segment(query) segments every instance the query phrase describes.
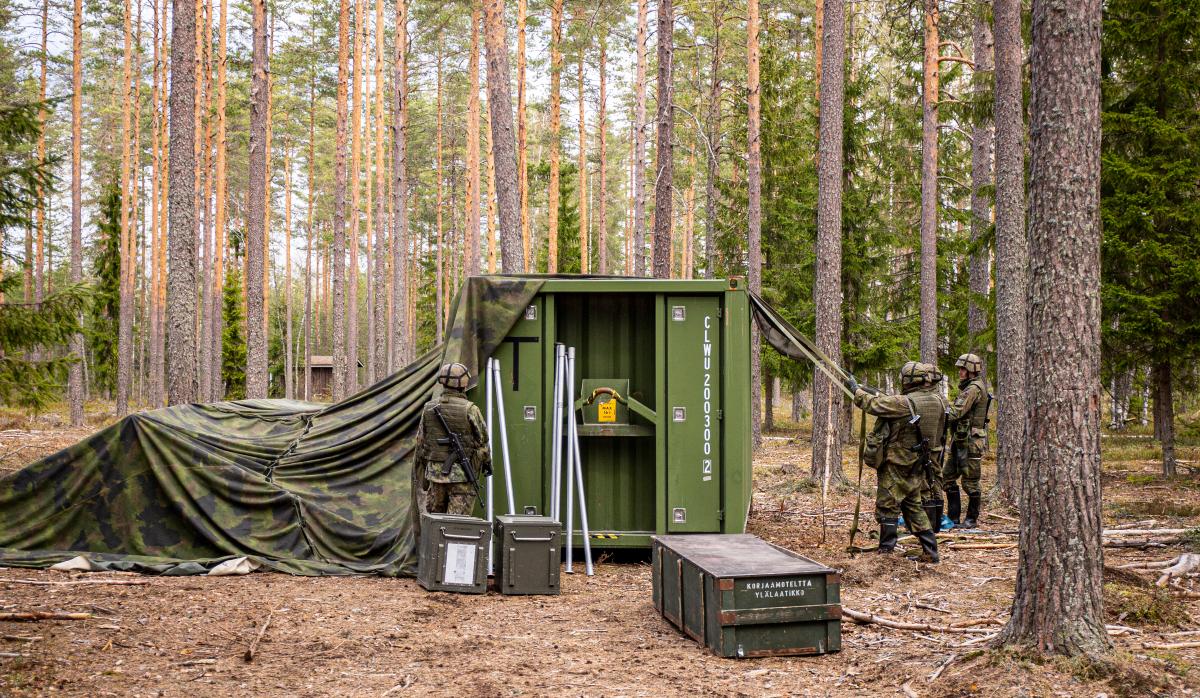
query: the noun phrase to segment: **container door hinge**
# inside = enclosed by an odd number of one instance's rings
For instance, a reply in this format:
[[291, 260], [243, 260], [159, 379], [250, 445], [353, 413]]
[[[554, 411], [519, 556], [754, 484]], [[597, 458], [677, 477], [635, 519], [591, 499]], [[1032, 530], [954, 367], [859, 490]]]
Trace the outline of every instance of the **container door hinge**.
[[725, 518], [725, 513], [723, 509], [717, 511], [717, 517], [718, 521], [722, 521], [723, 522]]
[[717, 409], [716, 412], [716, 419], [721, 420], [723, 419], [723, 409]]
[[722, 318], [723, 316], [723, 309], [719, 307], [718, 307], [716, 311], [716, 317], [718, 318]]

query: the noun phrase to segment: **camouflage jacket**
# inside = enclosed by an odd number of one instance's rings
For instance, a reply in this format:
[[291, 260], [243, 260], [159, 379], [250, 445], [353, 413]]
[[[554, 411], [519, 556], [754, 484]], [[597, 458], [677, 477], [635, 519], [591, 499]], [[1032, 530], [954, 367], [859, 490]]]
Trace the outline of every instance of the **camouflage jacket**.
[[486, 426], [478, 408], [463, 393], [447, 390], [439, 397], [426, 403], [423, 409], [418, 433], [417, 462], [426, 468], [426, 480], [437, 483], [455, 483], [468, 482], [460, 464], [456, 462], [448, 473], [443, 473], [445, 460], [453, 453], [450, 444], [439, 444], [438, 440], [447, 437], [446, 431], [432, 410], [437, 407], [448, 425], [460, 438], [471, 460], [473, 469], [478, 477], [486, 465], [490, 468], [491, 460]]
[[949, 411], [949, 418], [953, 426], [953, 440], [957, 442], [964, 441], [973, 436], [986, 438], [986, 428], [989, 388], [982, 375], [960, 382], [958, 395]]
[[[876, 468], [890, 464], [903, 472], [908, 472], [919, 463], [921, 456], [918, 446], [923, 438], [928, 439], [931, 459], [935, 462], [942, 447], [942, 428], [947, 406], [945, 401], [935, 387], [931, 386], [900, 395], [872, 395], [860, 389], [855, 393], [854, 403], [868, 413], [878, 418], [872, 431], [868, 436], [864, 455], [868, 464]], [[921, 416], [915, 425], [911, 422], [914, 415]]]

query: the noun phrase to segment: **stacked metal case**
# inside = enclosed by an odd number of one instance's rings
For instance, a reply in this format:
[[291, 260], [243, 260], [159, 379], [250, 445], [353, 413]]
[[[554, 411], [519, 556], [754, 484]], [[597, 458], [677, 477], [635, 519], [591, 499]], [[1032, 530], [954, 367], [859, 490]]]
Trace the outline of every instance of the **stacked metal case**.
[[561, 525], [549, 517], [521, 515], [501, 515], [496, 517], [495, 530], [496, 560], [495, 573], [497, 591], [507, 595], [555, 595], [560, 593]]
[[675, 535], [654, 537], [652, 551], [653, 601], [666, 620], [692, 638], [723, 657], [753, 657], [822, 654], [840, 650], [840, 589], [838, 571], [750, 535]]
[[427, 590], [482, 594], [487, 592], [488, 572], [487, 567], [488, 553], [491, 543], [491, 525], [481, 518], [446, 514], [424, 513], [421, 517], [421, 532], [417, 580]]

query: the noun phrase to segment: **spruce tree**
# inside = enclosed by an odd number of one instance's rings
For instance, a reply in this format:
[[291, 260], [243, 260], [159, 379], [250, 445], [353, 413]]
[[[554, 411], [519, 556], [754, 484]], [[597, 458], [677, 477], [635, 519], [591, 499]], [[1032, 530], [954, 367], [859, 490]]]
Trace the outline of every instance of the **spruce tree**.
[[223, 286], [222, 380], [224, 387], [224, 398], [233, 400], [242, 399], [246, 394], [246, 352], [245, 315], [242, 300], [243, 291], [242, 266], [239, 250], [240, 233], [231, 230], [231, 242], [233, 246], [232, 262], [228, 267]]
[[121, 196], [118, 184], [114, 181], [107, 185], [101, 200], [97, 230], [97, 239], [92, 268], [95, 279], [94, 294], [88, 319], [86, 334], [91, 357], [92, 385], [110, 396], [115, 386], [116, 372], [117, 323], [119, 314], [120, 226]]

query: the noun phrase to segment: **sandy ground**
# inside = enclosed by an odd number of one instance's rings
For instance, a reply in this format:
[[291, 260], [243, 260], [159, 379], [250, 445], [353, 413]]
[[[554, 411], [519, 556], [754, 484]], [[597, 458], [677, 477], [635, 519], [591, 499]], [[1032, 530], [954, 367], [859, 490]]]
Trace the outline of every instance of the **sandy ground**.
[[[599, 563], [594, 578], [565, 574], [561, 597], [467, 596], [424, 592], [414, 581], [367, 578], [301, 578], [265, 573], [236, 578], [151, 578], [114, 574], [71, 575], [46, 571], [0, 570], [0, 605], [5, 610], [79, 611], [94, 614], [88, 621], [0, 622], [0, 695], [237, 696], [529, 695], [1084, 696], [1200, 694], [1199, 649], [1145, 650], [1142, 643], [1199, 640], [1200, 636], [1167, 635], [1200, 628], [1200, 601], [1150, 589], [1152, 577], [1117, 573], [1106, 587], [1109, 621], [1133, 629], [1114, 640], [1115, 660], [1107, 667], [1067, 661], [1038, 662], [1019, 654], [983, 650], [1011, 605], [1016, 549], [960, 550], [944, 544], [942, 565], [928, 566], [898, 556], [850, 555], [844, 551], [855, 495], [847, 486], [831, 492], [823, 544], [819, 491], [784, 473], [785, 464], [808, 470], [806, 444], [773, 437], [756, 459], [753, 532], [843, 571], [843, 605], [908, 621], [945, 625], [977, 620], [979, 633], [922, 633], [843, 623], [843, 652], [820, 657], [737, 660], [720, 659], [679, 634], [656, 614], [651, 602], [650, 568], [645, 562]], [[1200, 523], [1200, 486], [1192, 479], [1160, 480], [1144, 447], [1131, 440], [1105, 465], [1106, 524], [1154, 518], [1156, 527], [1191, 527]], [[17, 467], [3, 455], [19, 447], [21, 463], [50, 452], [82, 435], [42, 423], [0, 429], [0, 472]], [[1106, 550], [1106, 566], [1174, 557], [1187, 548]], [[985, 534], [958, 537], [960, 542], [1014, 543], [1015, 519], [988, 517]], [[269, 619], [253, 661], [244, 659], [247, 649]], [[136, 584], [62, 584], [115, 578]], [[874, 532], [867, 496], [865, 528]]]

